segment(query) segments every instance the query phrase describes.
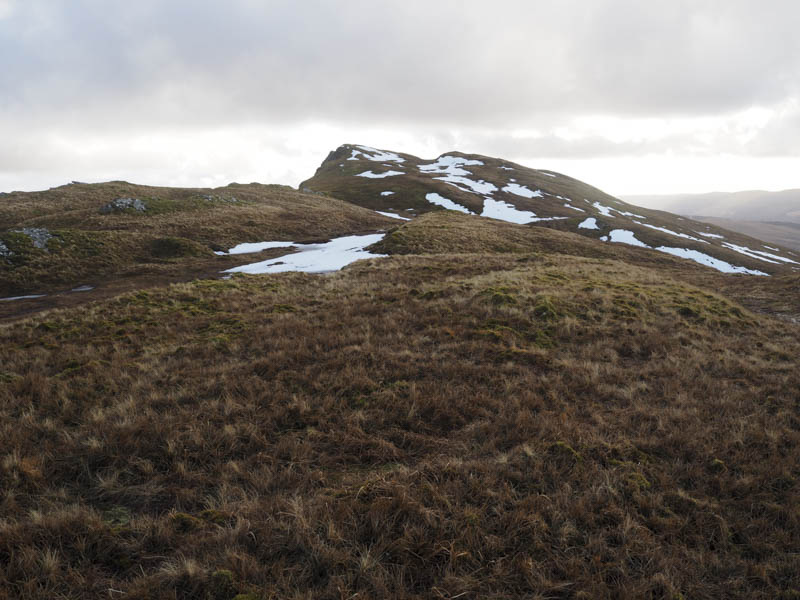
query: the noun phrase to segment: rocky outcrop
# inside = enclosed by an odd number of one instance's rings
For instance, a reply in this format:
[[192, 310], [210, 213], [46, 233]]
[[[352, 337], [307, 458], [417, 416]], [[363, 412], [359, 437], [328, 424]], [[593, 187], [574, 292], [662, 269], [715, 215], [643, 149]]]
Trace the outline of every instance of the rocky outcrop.
[[202, 197], [205, 200], [209, 202], [227, 202], [234, 203], [239, 202], [237, 198], [233, 196], [227, 197], [209, 194], [203, 194]]
[[107, 214], [115, 212], [121, 212], [127, 210], [133, 210], [137, 212], [145, 212], [147, 208], [146, 204], [141, 200], [137, 198], [118, 198], [100, 208], [101, 214]]
[[29, 237], [32, 241], [34, 247], [40, 249], [47, 249], [47, 244], [49, 240], [53, 238], [53, 237], [47, 229], [43, 228], [24, 228], [19, 230], [15, 230], [15, 232], [21, 233]]

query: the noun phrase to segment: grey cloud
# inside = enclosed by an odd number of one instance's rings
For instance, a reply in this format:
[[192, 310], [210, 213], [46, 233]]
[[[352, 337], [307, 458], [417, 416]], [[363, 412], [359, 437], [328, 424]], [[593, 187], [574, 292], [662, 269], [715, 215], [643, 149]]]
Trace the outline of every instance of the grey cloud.
[[795, 73], [800, 72], [800, 42], [790, 29], [800, 18], [800, 6], [785, 0], [772, 1], [769, 12], [754, 2], [641, 2], [632, 0], [564, 1], [559, 3], [443, 1], [439, 2], [281, 1], [262, 3], [244, 0], [220, 3], [177, 0], [167, 3], [145, 0], [134, 3], [79, 0], [67, 3], [20, 3], [11, 18], [1, 21], [0, 66], [4, 74], [0, 87], [3, 109], [81, 121], [85, 118], [194, 122], [210, 118], [226, 121], [314, 118], [351, 120], [380, 119], [389, 122], [476, 123], [493, 127], [527, 120], [538, 113], [559, 114], [566, 111], [694, 114], [740, 108], [756, 102], [773, 102], [798, 91]]
[[[800, 121], [795, 113], [780, 114], [752, 141], [744, 144], [728, 131], [715, 132], [710, 139], [690, 133], [646, 141], [616, 142], [588, 133], [568, 142], [557, 134], [557, 128], [580, 116], [652, 117], [721, 115], [755, 106], [776, 107], [800, 97], [800, 37], [793, 31], [800, 18], [800, 5], [794, 0], [678, 0], [646, 2], [639, 0], [494, 0], [347, 0], [230, 0], [224, 3], [208, 0], [69, 0], [0, 0], [0, 130], [4, 139], [0, 154], [0, 174], [82, 170], [113, 171], [112, 159], [144, 174], [156, 160], [144, 150], [125, 152], [126, 137], [167, 130], [187, 135], [217, 128], [273, 127], [281, 133], [266, 141], [277, 152], [295, 129], [312, 122], [354, 129], [381, 128], [415, 133], [443, 150], [456, 148], [509, 157], [618, 157], [665, 153], [696, 155], [730, 152], [745, 155], [797, 155]], [[116, 150], [107, 157], [72, 150], [94, 136]], [[520, 138], [511, 135], [522, 129], [537, 129], [539, 137]]]

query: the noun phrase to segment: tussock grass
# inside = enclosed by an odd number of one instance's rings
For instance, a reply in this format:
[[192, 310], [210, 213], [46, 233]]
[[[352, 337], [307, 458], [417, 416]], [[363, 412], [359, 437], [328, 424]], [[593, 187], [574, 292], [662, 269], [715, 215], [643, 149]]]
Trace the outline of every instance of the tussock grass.
[[751, 311], [729, 297], [642, 264], [496, 248], [494, 254], [464, 243], [462, 248], [361, 262], [328, 277], [291, 273], [179, 284], [0, 326], [0, 598], [83, 597], [242, 598], [508, 598], [791, 598], [800, 590], [798, 485], [800, 454], [798, 327]]

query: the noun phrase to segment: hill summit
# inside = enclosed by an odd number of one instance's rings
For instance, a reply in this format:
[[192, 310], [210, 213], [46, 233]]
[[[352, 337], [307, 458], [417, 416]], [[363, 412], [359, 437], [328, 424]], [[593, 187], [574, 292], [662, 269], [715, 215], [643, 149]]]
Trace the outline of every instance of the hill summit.
[[696, 262], [722, 272], [761, 275], [800, 270], [800, 256], [790, 250], [767, 245], [754, 238], [666, 212], [646, 209], [629, 204], [577, 179], [549, 170], [534, 169], [503, 159], [458, 152], [449, 152], [428, 161], [408, 154], [346, 143], [330, 153], [313, 176], [299, 185], [302, 192], [321, 193], [406, 221], [428, 212], [447, 209], [509, 222], [574, 232], [597, 240], [651, 249]]

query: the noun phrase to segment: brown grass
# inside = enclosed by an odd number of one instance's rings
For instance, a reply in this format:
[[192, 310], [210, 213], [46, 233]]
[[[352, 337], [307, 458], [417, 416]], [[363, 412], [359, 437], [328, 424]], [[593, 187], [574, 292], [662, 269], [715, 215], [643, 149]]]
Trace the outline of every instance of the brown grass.
[[798, 329], [659, 270], [608, 260], [532, 252], [472, 253], [402, 256], [359, 263], [331, 276], [288, 274], [203, 281], [136, 293], [71, 311], [53, 311], [0, 329], [0, 598], [226, 598], [249, 593], [248, 598], [791, 598], [800, 594], [800, 494]]
[[[224, 250], [240, 242], [274, 240], [310, 241], [384, 228], [397, 222], [357, 206], [329, 198], [299, 193], [287, 187], [255, 184], [233, 185], [215, 189], [160, 188], [117, 182], [101, 184], [75, 184], [41, 192], [12, 194], [0, 200], [0, 239], [15, 255], [8, 259], [0, 258], [0, 296], [54, 291], [89, 282], [98, 283], [138, 274], [157, 275], [166, 272], [175, 275], [213, 257], [213, 250]], [[102, 215], [101, 207], [120, 197], [140, 198], [150, 207], [143, 214], [132, 210]], [[54, 237], [43, 250], [34, 248], [30, 238], [14, 231], [23, 228], [48, 228]]]

